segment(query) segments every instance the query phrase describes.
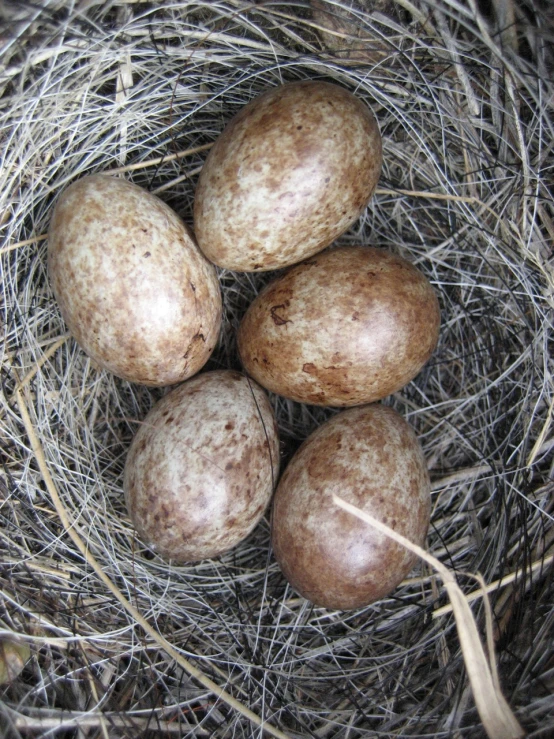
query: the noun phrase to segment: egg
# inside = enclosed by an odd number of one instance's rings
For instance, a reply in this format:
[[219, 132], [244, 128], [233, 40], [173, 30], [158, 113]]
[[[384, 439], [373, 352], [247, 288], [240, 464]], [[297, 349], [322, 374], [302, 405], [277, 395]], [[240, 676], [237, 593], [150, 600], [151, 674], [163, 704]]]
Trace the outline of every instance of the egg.
[[193, 375], [205, 364], [217, 342], [221, 322], [222, 304], [216, 271], [199, 250], [190, 231], [173, 210], [159, 199], [127, 181], [106, 175], [92, 175], [81, 179], [68, 187], [56, 202], [48, 234], [48, 269], [52, 287], [63, 317], [76, 341], [99, 366], [124, 379], [149, 386], [162, 386], [177, 383]]
[[347, 90], [330, 83], [318, 81], [305, 81], [285, 84], [269, 91], [250, 102], [231, 120], [210, 151], [199, 178], [194, 205], [194, 227], [200, 248], [210, 260], [221, 267], [242, 271], [262, 271], [284, 267], [298, 262], [323, 249], [348, 228], [363, 212], [376, 186], [381, 170], [381, 139], [375, 117], [363, 102]]
[[130, 516], [140, 537], [164, 558], [182, 562], [192, 562], [217, 556], [234, 547], [248, 535], [263, 516], [272, 495], [279, 468], [279, 445], [278, 432], [271, 406], [263, 390], [242, 374], [227, 369], [203, 373], [177, 387], [156, 404], [145, 418], [130, 447], [124, 469], [124, 494]]
[[316, 405], [346, 407], [373, 402], [398, 390], [415, 377], [432, 354], [438, 339], [440, 317], [437, 297], [427, 278], [406, 260], [380, 249], [360, 246], [334, 248], [293, 267], [268, 285], [250, 305], [240, 325], [238, 336], [239, 353], [245, 370], [266, 389], [297, 401]]
[[316, 605], [334, 609], [353, 609], [368, 605], [390, 594], [414, 567], [415, 556], [403, 547], [336, 505], [332, 500], [335, 494], [381, 521], [420, 546], [424, 544], [430, 516], [430, 484], [423, 453], [412, 429], [401, 416], [389, 407], [373, 404], [341, 412], [319, 427], [303, 444], [289, 463], [275, 492], [272, 519], [272, 539], [274, 554], [286, 578], [296, 591]]

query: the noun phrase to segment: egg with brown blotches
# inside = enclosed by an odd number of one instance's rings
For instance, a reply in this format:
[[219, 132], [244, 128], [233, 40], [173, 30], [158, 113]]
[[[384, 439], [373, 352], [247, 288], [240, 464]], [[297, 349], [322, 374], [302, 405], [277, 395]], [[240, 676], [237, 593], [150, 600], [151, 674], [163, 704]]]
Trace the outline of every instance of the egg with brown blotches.
[[200, 248], [210, 260], [221, 267], [242, 271], [263, 271], [284, 267], [298, 262], [323, 249], [348, 228], [364, 211], [378, 181], [382, 159], [381, 138], [375, 118], [369, 109], [359, 98], [340, 86], [323, 81], [304, 81], [284, 84], [254, 99], [233, 118], [216, 141], [208, 156], [199, 178], [194, 205], [194, 229]]
[[243, 540], [262, 518], [272, 495], [279, 468], [279, 438], [273, 412], [265, 393], [257, 384], [238, 372], [222, 370], [203, 373], [179, 386], [158, 402], [145, 418], [133, 441], [126, 460], [124, 475], [124, 492], [128, 511], [139, 535], [164, 558], [182, 562], [191, 562], [223, 554]]
[[301, 446], [285, 470], [275, 493], [272, 517], [272, 540], [275, 556], [286, 578], [296, 591], [316, 605], [334, 609], [352, 609], [366, 606], [390, 594], [413, 568], [417, 557], [406, 549], [334, 503], [335, 494], [379, 520], [418, 545], [423, 546], [429, 523], [431, 502], [429, 477], [423, 453], [413, 430], [401, 416], [389, 407], [375, 404], [341, 412], [319, 427]]
[[315, 256], [292, 268], [269, 284], [250, 305], [240, 325], [238, 336], [239, 353], [245, 370], [266, 389], [297, 401], [311, 404], [347, 407], [377, 401], [398, 390], [415, 377], [430, 357], [438, 341], [440, 318], [437, 296], [427, 278], [405, 259], [380, 249], [359, 246], [336, 248]]
[[222, 306], [218, 279], [214, 268], [199, 250], [190, 231], [174, 211], [161, 200], [135, 185], [112, 176], [91, 175], [75, 182], [62, 193], [55, 207], [48, 234], [48, 269], [52, 287], [63, 317], [76, 341], [97, 364], [124, 379], [149, 386], [163, 386], [181, 382], [199, 371], [208, 359], [217, 342], [221, 322]]

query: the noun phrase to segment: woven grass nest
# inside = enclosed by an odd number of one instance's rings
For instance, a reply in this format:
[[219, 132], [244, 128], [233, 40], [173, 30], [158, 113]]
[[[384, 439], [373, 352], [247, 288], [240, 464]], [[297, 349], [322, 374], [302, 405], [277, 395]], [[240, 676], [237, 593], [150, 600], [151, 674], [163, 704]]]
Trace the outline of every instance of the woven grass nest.
[[[159, 195], [190, 224], [195, 184], [208, 147], [243, 104], [270, 87], [297, 79], [328, 79], [352, 91], [374, 110], [383, 136], [384, 162], [378, 189], [362, 218], [337, 243], [371, 243], [406, 257], [427, 275], [438, 293], [443, 317], [439, 345], [429, 364], [410, 385], [386, 400], [417, 430], [432, 478], [432, 521], [426, 547], [457, 575], [483, 633], [486, 611], [477, 582], [465, 574], [481, 572], [490, 592], [496, 655], [503, 693], [529, 737], [554, 736], [553, 490], [554, 406], [552, 351], [554, 209], [552, 195], [554, 152], [552, 25], [547, 2], [500, 0], [376, 0], [372, 2], [175, 2], [37, 0], [0, 5], [1, 234], [0, 543], [0, 646], [15, 645], [21, 663], [0, 688], [0, 735], [8, 737], [262, 737], [273, 727], [288, 737], [481, 737], [485, 734], [473, 701], [454, 620], [441, 581], [423, 561], [389, 597], [362, 610], [346, 612], [315, 608], [288, 587], [271, 553], [267, 516], [246, 541], [223, 557], [185, 566], [165, 563], [137, 540], [122, 501], [124, 458], [139, 422], [164, 392], [126, 383], [97, 368], [67, 334], [47, 278], [45, 237], [54, 201], [67, 184], [88, 173], [119, 170], [125, 178]], [[225, 311], [220, 341], [206, 369], [239, 368], [235, 330], [249, 303], [272, 275], [219, 271]], [[282, 436], [282, 468], [304, 438], [334, 412], [272, 397]], [[257, 723], [218, 695], [216, 685], [258, 717]]]

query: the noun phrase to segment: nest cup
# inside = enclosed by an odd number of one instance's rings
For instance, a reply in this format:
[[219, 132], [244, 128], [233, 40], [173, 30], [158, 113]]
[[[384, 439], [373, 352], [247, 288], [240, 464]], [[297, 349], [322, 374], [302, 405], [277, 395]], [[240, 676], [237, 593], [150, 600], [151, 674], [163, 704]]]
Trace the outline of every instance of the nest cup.
[[[421, 563], [387, 599], [349, 613], [315, 608], [288, 588], [270, 551], [267, 516], [246, 541], [222, 557], [188, 566], [164, 562], [136, 539], [124, 506], [122, 483], [125, 455], [141, 420], [165, 391], [129, 384], [97, 368], [67, 335], [47, 279], [45, 235], [55, 199], [70, 182], [93, 172], [113, 172], [157, 194], [191, 224], [195, 182], [208, 148], [231, 117], [256, 95], [287, 80], [326, 79], [349, 89], [373, 109], [383, 135], [383, 171], [376, 193], [361, 219], [336, 243], [382, 246], [408, 259], [428, 277], [438, 293], [443, 321], [438, 348], [422, 372], [406, 387], [386, 400], [415, 428], [428, 461], [433, 490], [428, 549], [457, 573], [482, 573], [491, 590], [498, 669], [504, 694], [530, 736], [547, 736], [554, 732], [552, 619], [553, 463], [552, 319], [554, 275], [549, 247], [554, 235], [551, 183], [553, 71], [547, 15], [530, 3], [367, 3], [115, 2], [8, 4], [0, 9], [6, 21], [0, 49], [0, 105], [3, 163], [0, 173], [1, 273], [3, 318], [0, 423], [0, 633], [31, 645], [31, 658], [18, 676], [0, 688], [0, 723], [10, 736], [263, 736], [254, 722], [194, 678], [117, 600], [70, 537], [45, 482], [45, 465], [69, 519], [102, 571], [155, 630], [183, 656], [262, 719], [289, 736], [483, 736], [445, 592], [428, 566]], [[248, 304], [273, 275], [219, 271], [225, 314], [219, 342], [206, 369], [239, 368], [235, 332]], [[334, 412], [272, 397], [282, 437], [282, 468], [305, 437]], [[486, 623], [481, 596], [471, 603], [479, 627]], [[472, 577], [458, 578], [468, 596], [479, 588]], [[25, 408], [36, 437], [31, 445], [25, 420]]]

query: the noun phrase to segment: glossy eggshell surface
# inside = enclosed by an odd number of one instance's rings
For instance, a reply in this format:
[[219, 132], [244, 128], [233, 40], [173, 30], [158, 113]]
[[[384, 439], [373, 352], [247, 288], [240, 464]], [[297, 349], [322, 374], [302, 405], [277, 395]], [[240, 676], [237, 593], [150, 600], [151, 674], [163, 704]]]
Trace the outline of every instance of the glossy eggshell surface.
[[341, 412], [323, 425], [306, 440], [286, 468], [275, 494], [272, 521], [272, 539], [275, 556], [285, 576], [296, 591], [316, 605], [336, 609], [352, 609], [365, 606], [386, 596], [405, 578], [415, 563], [415, 556], [399, 545], [333, 503], [333, 494], [362, 509], [417, 544], [423, 545], [428, 527], [430, 511], [430, 485], [424, 457], [413, 430], [393, 409], [376, 404]]
[[315, 256], [291, 269], [268, 285], [251, 304], [241, 323], [238, 336], [239, 353], [245, 370], [265, 388], [296, 401], [312, 404], [347, 407], [373, 402], [398, 390], [415, 377], [432, 354], [438, 339], [440, 316], [437, 297], [427, 278], [406, 260], [382, 250], [368, 247], [340, 247]]
[[347, 90], [327, 82], [309, 81], [285, 84], [260, 96], [243, 108], [227, 126], [210, 151], [199, 178], [194, 205], [194, 226], [199, 245], [208, 258], [216, 264], [233, 270], [248, 271], [263, 271], [291, 265], [323, 249], [348, 228], [363, 212], [377, 184], [381, 167], [381, 139], [374, 116], [364, 103]]
[[263, 515], [272, 495], [279, 468], [279, 446], [278, 433], [271, 407], [263, 390], [240, 373], [227, 370], [203, 373], [174, 389], [155, 406], [144, 420], [132, 443], [125, 465], [124, 489], [127, 508], [139, 535], [164, 558], [185, 562], [214, 557], [232, 548], [249, 534]]
[[177, 383], [195, 374], [207, 361], [218, 339], [222, 311], [220, 289], [215, 269], [201, 253], [185, 224], [165, 203], [137, 186], [112, 176], [92, 175], [75, 182], [62, 193], [55, 207], [48, 235], [48, 267], [51, 283], [63, 317], [73, 335], [84, 351], [102, 367], [125, 379], [146, 385], [159, 386]]

